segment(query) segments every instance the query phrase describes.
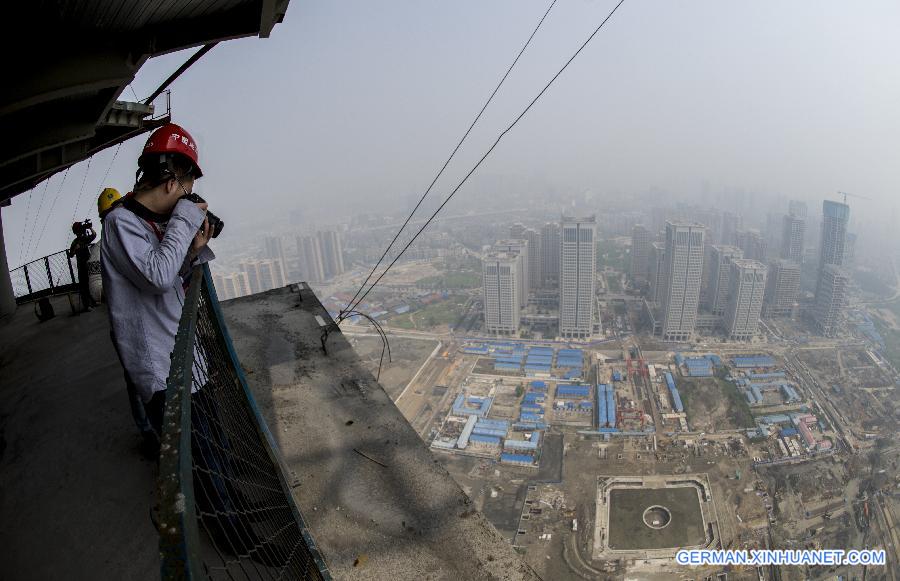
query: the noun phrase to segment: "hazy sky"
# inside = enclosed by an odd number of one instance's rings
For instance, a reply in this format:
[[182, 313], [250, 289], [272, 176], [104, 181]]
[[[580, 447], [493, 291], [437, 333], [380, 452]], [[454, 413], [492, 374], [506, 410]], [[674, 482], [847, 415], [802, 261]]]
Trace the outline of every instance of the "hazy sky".
[[[844, 189], [878, 201], [852, 203], [856, 212], [886, 215], [900, 189], [900, 4], [894, 0], [698, 1], [628, 0], [523, 121], [516, 127], [458, 196], [469, 204], [490, 193], [489, 176], [509, 176], [553, 187], [556, 191], [643, 192], [655, 185], [687, 197], [697, 193], [705, 179], [713, 190], [732, 186], [815, 201]], [[355, 209], [406, 209], [411, 195], [423, 191], [546, 9], [550, 1], [514, 1], [294, 2], [270, 39], [246, 38], [217, 46], [173, 85], [173, 117], [198, 139], [205, 176], [196, 187], [228, 223], [266, 224], [297, 208], [305, 216], [327, 222]], [[445, 194], [614, 6], [612, 0], [560, 0], [435, 193]], [[73, 167], [61, 189], [61, 173], [50, 180], [36, 230], [49, 218], [47, 230], [30, 255], [36, 258], [69, 245], [69, 229], [82, 182], [86, 183], [76, 217], [94, 215], [98, 189], [108, 185], [129, 191], [143, 137], [123, 145], [104, 183], [113, 151], [96, 155], [86, 175], [86, 162]], [[20, 195], [2, 212], [10, 267], [19, 266], [23, 235], [32, 229], [44, 189], [43, 183], [32, 195]], [[190, 53], [179, 53], [150, 61], [140, 72], [133, 86], [139, 98], [148, 94]]]

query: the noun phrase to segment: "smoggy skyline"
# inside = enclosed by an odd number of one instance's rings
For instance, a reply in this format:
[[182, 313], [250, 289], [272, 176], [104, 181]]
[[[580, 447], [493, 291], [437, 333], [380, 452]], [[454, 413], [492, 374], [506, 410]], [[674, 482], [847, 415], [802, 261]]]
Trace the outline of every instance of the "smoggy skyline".
[[[864, 195], [872, 201], [850, 201], [855, 217], [893, 216], [900, 175], [894, 158], [900, 149], [900, 40], [895, 33], [900, 20], [900, 5], [886, 1], [853, 4], [842, 2], [671, 3], [626, 1], [601, 32], [495, 151], [453, 201], [471, 208], [505, 181], [529, 195], [561, 196], [586, 191], [623, 198], [657, 188], [670, 194], [661, 203], [732, 189], [806, 200], [814, 206], [840, 189]], [[228, 223], [264, 224], [296, 209], [304, 218], [335, 223], [352, 211], [402, 212], [428, 184], [547, 8], [548, 2], [411, 2], [373, 3], [360, 2], [291, 4], [285, 20], [268, 39], [242, 39], [217, 46], [172, 85], [173, 118], [198, 139], [205, 176], [196, 188]], [[130, 190], [142, 137], [123, 144], [112, 166], [113, 149], [71, 168], [64, 184], [61, 172], [2, 211], [10, 266], [69, 246], [71, 217], [96, 216], [95, 199], [102, 186]], [[616, 4], [608, 1], [559, 1], [478, 126], [434, 190], [435, 198], [445, 195]], [[190, 54], [184, 51], [147, 62], [132, 87], [139, 98], [147, 95]], [[36, 222], [31, 253], [21, 250]]]

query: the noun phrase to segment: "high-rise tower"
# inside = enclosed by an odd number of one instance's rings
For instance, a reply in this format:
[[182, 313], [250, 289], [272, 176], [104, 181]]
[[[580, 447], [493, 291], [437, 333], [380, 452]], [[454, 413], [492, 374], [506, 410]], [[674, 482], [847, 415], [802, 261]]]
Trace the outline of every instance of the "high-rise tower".
[[560, 251], [560, 336], [568, 338], [588, 338], [592, 332], [594, 308], [596, 268], [596, 219], [592, 216], [587, 218], [579, 218], [563, 217], [561, 224]]
[[663, 310], [662, 335], [664, 341], [687, 341], [693, 336], [699, 302], [704, 250], [705, 228], [702, 224], [670, 221], [666, 223], [666, 283], [662, 299]]
[[728, 305], [725, 315], [725, 329], [730, 339], [737, 340], [750, 340], [758, 331], [758, 324], [764, 298], [766, 283], [767, 267], [759, 261], [739, 258], [730, 261], [730, 267], [731, 273], [729, 279], [730, 288]]

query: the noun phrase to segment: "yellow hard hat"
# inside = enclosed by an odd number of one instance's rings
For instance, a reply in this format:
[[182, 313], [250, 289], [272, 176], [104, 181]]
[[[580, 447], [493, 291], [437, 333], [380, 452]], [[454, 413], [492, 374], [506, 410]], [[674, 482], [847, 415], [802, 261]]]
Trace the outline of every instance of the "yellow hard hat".
[[113, 208], [117, 201], [123, 198], [117, 189], [108, 187], [108, 188], [103, 189], [97, 201], [98, 209], [98, 213], [101, 219]]

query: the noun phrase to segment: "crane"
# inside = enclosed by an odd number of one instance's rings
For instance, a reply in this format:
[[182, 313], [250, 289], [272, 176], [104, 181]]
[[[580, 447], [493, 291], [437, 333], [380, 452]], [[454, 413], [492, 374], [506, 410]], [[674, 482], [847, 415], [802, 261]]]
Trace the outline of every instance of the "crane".
[[867, 197], [860, 195], [845, 192], [841, 191], [838, 191], [837, 194], [843, 196], [843, 202], [846, 206], [847, 202], [847, 198], [848, 196], [862, 199], [871, 201], [871, 199]]

